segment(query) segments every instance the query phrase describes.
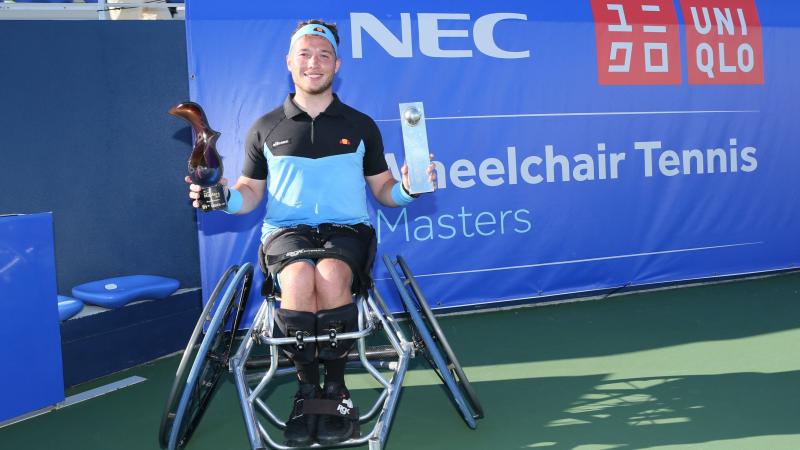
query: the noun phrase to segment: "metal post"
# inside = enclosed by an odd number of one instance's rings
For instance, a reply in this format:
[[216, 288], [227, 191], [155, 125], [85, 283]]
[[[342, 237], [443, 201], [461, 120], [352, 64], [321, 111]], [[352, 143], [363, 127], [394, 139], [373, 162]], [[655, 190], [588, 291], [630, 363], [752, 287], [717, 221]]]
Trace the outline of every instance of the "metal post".
[[108, 9], [107, 2], [106, 0], [98, 0], [98, 19], [101, 20], [110, 20], [110, 14]]

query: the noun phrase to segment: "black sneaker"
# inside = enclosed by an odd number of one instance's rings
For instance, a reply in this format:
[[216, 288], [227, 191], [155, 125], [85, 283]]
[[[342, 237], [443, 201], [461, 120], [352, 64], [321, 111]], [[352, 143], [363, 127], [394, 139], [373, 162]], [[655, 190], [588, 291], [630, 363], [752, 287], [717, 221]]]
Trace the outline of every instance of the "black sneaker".
[[317, 430], [317, 439], [320, 444], [325, 445], [329, 445], [341, 442], [350, 439], [356, 430], [357, 412], [350, 397], [349, 391], [343, 384], [331, 382], [325, 384], [322, 395], [322, 399], [333, 400], [339, 403], [335, 408], [339, 415], [320, 415]]
[[286, 427], [284, 431], [285, 442], [286, 446], [301, 447], [312, 445], [317, 426], [317, 415], [303, 414], [303, 407], [305, 400], [315, 399], [320, 398], [321, 393], [318, 386], [311, 384], [300, 384], [299, 389], [294, 397], [294, 406], [286, 423]]

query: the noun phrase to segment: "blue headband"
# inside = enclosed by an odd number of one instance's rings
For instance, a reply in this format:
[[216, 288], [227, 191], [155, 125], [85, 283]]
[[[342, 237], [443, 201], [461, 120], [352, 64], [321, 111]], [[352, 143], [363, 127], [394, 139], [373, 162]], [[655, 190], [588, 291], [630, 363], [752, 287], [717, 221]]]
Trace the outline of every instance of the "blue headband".
[[333, 48], [334, 52], [338, 54], [338, 49], [334, 35], [327, 27], [319, 24], [307, 24], [295, 32], [291, 39], [290, 48], [303, 36], [308, 35], [315, 35], [323, 37], [329, 41]]

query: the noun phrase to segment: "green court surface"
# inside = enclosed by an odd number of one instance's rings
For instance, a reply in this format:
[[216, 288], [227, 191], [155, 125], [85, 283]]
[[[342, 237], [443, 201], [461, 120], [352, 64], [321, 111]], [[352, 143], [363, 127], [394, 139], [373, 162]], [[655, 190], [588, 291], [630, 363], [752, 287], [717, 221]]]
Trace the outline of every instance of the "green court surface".
[[[746, 449], [800, 449], [800, 272], [771, 277], [618, 296], [600, 300], [442, 317], [440, 323], [474, 385], [487, 415], [474, 431], [467, 428], [433, 374], [417, 359], [409, 372], [386, 449], [412, 449]], [[156, 449], [161, 412], [177, 366], [177, 355], [70, 389], [67, 396], [134, 375], [146, 378], [144, 382], [0, 429], [0, 450], [72, 449], [77, 450]], [[230, 378], [226, 379], [187, 448], [191, 450], [248, 449], [238, 398]], [[288, 412], [293, 386], [288, 380], [276, 388], [271, 402], [282, 415]], [[347, 381], [357, 402], [374, 390], [364, 374], [352, 373]]]

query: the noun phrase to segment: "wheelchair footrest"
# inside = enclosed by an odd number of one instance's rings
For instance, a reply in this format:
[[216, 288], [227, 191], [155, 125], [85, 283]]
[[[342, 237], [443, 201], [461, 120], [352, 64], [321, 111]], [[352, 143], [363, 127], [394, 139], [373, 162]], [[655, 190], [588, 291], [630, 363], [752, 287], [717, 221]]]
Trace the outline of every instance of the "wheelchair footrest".
[[[391, 345], [383, 345], [368, 348], [365, 355], [368, 360], [382, 360], [398, 356], [397, 353]], [[267, 355], [266, 357], [253, 358], [246, 361], [245, 368], [249, 370], [254, 369], [263, 369], [270, 366], [270, 359]], [[278, 359], [278, 367], [292, 367], [293, 363], [284, 355], [280, 355]], [[352, 362], [359, 361], [360, 357], [357, 348], [353, 348], [347, 355], [348, 362]]]

